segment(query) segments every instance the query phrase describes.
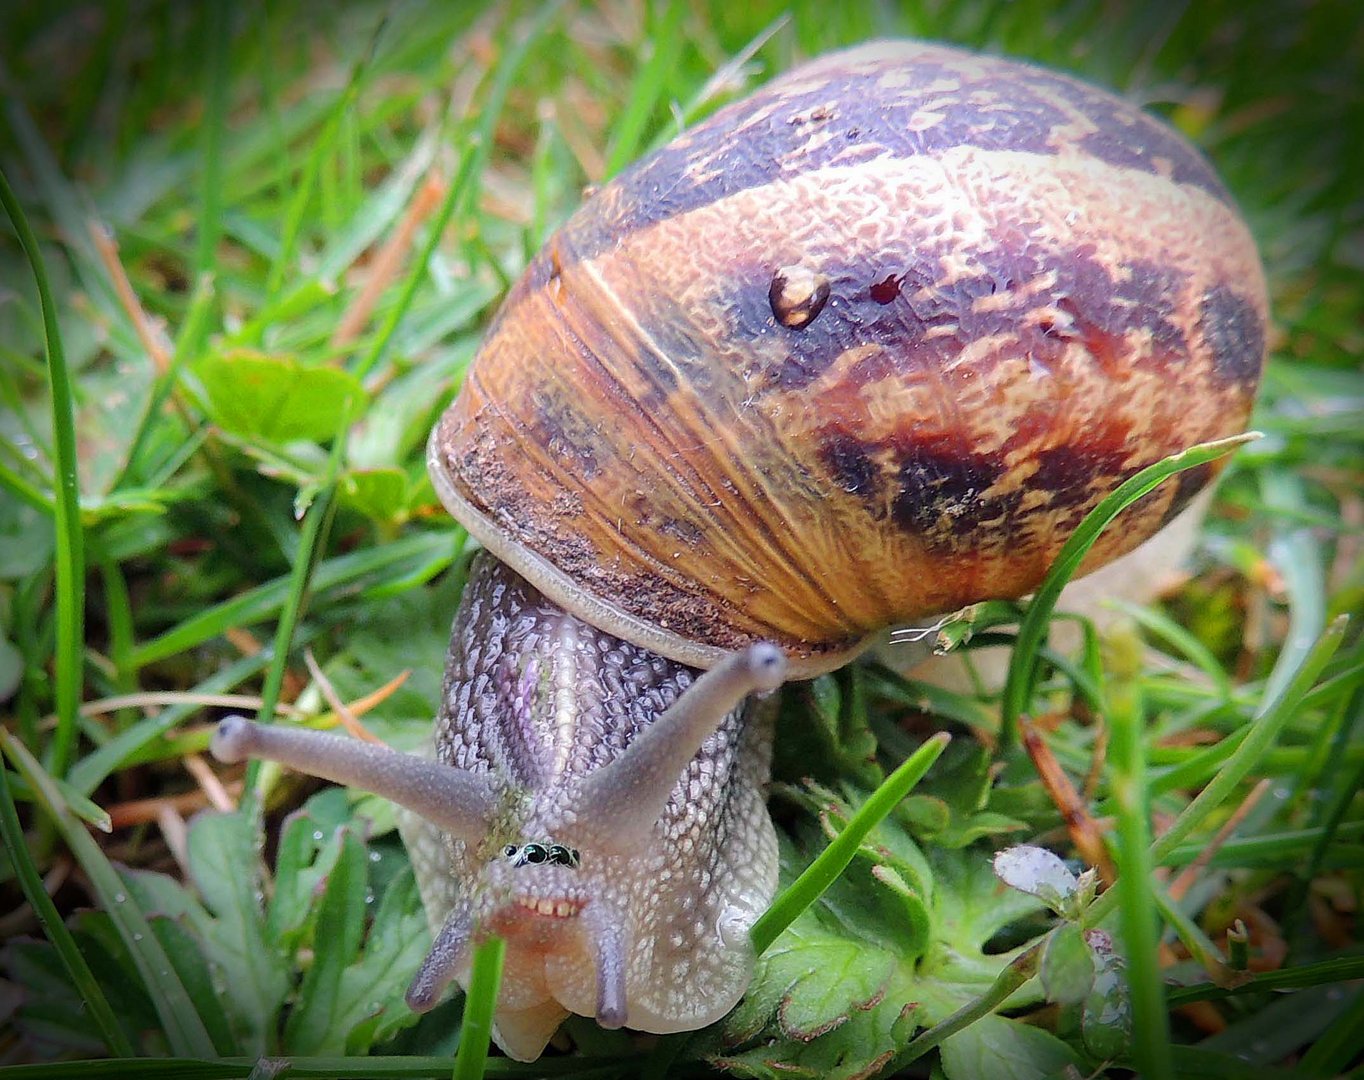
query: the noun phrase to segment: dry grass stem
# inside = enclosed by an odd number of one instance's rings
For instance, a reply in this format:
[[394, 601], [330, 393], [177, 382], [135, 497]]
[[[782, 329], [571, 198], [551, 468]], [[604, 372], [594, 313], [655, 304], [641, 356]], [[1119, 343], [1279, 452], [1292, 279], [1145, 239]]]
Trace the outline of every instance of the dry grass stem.
[[417, 228], [442, 202], [446, 189], [446, 181], [433, 169], [416, 191], [404, 214], [388, 239], [381, 247], [369, 266], [369, 275], [359, 293], [339, 321], [331, 339], [332, 346], [341, 347], [353, 341], [368, 322], [379, 299], [388, 287], [399, 275], [404, 258], [410, 250]]
[[171, 369], [171, 350], [160, 328], [153, 324], [137, 296], [121, 260], [118, 248], [109, 229], [98, 220], [90, 219], [88, 229], [93, 243], [115, 288], [116, 294], [148, 356], [152, 361], [159, 375], [165, 376]]
[[1234, 833], [1241, 823], [1272, 785], [1272, 780], [1266, 777], [1257, 784], [1190, 864], [1181, 871], [1171, 883], [1168, 890], [1171, 899], [1176, 902], [1181, 901], [1212, 859]]

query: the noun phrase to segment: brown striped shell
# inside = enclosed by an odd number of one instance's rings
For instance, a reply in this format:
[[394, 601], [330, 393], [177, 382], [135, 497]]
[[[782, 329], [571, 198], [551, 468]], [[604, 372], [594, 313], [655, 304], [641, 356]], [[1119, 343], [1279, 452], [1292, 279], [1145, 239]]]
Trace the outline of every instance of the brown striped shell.
[[[878, 630], [986, 598], [1018, 597], [1034, 589], [1079, 519], [1128, 475], [1179, 449], [1244, 429], [1264, 355], [1267, 298], [1254, 244], [1228, 194], [1201, 156], [1177, 133], [1109, 93], [1046, 69], [927, 44], [885, 41], [820, 58], [724, 109], [599, 190], [548, 243], [507, 298], [459, 394], [431, 435], [430, 472], [449, 510], [494, 553], [579, 617], [681, 662], [707, 667], [723, 651], [763, 638], [783, 645], [800, 675], [834, 667]], [[1097, 544], [1087, 569], [1130, 550], [1169, 519], [1212, 474], [1188, 472], [1131, 509]]]

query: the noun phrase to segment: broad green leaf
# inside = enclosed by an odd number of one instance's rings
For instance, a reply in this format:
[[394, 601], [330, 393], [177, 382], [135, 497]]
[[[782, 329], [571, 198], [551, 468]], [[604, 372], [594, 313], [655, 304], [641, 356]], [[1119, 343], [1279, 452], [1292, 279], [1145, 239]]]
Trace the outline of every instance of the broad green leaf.
[[946, 749], [936, 766], [898, 810], [912, 824], [914, 835], [939, 847], [962, 848], [980, 838], [1016, 832], [1026, 828], [1025, 823], [1006, 815], [986, 809], [994, 789], [990, 755], [981, 742], [971, 739], [956, 739]]
[[275, 869], [275, 887], [268, 906], [266, 933], [269, 939], [284, 948], [295, 948], [304, 931], [319, 888], [330, 872], [340, 852], [334, 824], [325, 825], [313, 813], [322, 795], [344, 803], [344, 792], [338, 788], [328, 788], [310, 800], [308, 805], [286, 818], [281, 829]]
[[341, 414], [363, 400], [363, 390], [355, 376], [336, 368], [305, 365], [294, 359], [243, 351], [210, 355], [196, 366], [196, 373], [204, 386], [213, 421], [226, 430], [239, 435], [274, 442], [327, 439], [335, 434]]
[[1080, 1059], [1064, 1042], [1043, 1029], [996, 1015], [986, 1015], [945, 1040], [940, 1050], [943, 1069], [950, 1080], [1046, 1080], [1060, 1073], [1068, 1066], [1080, 1064]]
[[347, 1053], [363, 1053], [372, 1045], [389, 1038], [418, 1019], [405, 1002], [406, 989], [430, 947], [429, 931], [413, 874], [409, 867], [395, 877], [382, 894], [360, 959], [342, 973], [335, 1011], [335, 1026], [347, 1034], [346, 1047]]
[[407, 511], [410, 485], [406, 472], [396, 468], [373, 468], [362, 470], [350, 470], [341, 477], [337, 485], [338, 496], [344, 505], [376, 521], [386, 522], [401, 518]]
[[863, 673], [860, 668], [849, 667], [838, 673], [820, 676], [800, 686], [797, 691], [784, 695], [776, 743], [774, 769], [775, 775], [801, 779], [809, 777], [826, 782], [844, 775], [866, 786], [875, 786], [885, 775], [876, 761], [877, 742], [868, 726], [865, 696], [861, 684]]
[[245, 1053], [263, 1053], [274, 1049], [275, 1022], [290, 987], [286, 959], [265, 937], [262, 909], [262, 886], [258, 870], [259, 856], [251, 822], [245, 813], [236, 812], [228, 814], [202, 814], [191, 823], [188, 842], [190, 875], [211, 918], [191, 908], [188, 913], [202, 935], [217, 978], [227, 993], [226, 1005], [233, 1018]]
[[1048, 1001], [1064, 1005], [1077, 1004], [1084, 1001], [1092, 989], [1095, 979], [1095, 964], [1081, 928], [1074, 923], [1064, 923], [1051, 932], [1043, 949], [1039, 973]]
[[340, 1025], [338, 1014], [342, 973], [355, 960], [364, 926], [366, 889], [365, 856], [363, 846], [352, 830], [345, 828], [339, 832], [340, 854], [327, 877], [312, 936], [313, 962], [307, 971], [299, 992], [297, 1006], [290, 1015], [285, 1031], [285, 1046], [289, 1052], [297, 1054], [339, 1054], [345, 1051], [345, 1032]]
[[[7, 980], [24, 991], [9, 1017], [12, 1027], [53, 1057], [59, 1054], [104, 1055], [108, 1051], [99, 1029], [84, 1005], [54, 947], [47, 941], [15, 939], [7, 943], [0, 954]], [[116, 1020], [130, 1045], [141, 1050], [140, 1034], [157, 1028], [155, 1011], [138, 985], [131, 985], [126, 999], [117, 998]], [[104, 949], [86, 932], [80, 919], [73, 920], [72, 933], [96, 980], [105, 986], [108, 973], [113, 972], [126, 984], [131, 982]]]
[[35, 508], [6, 494], [0, 501], [0, 580], [19, 580], [52, 565], [54, 538], [52, 519]]
[[0, 739], [19, 772], [38, 796], [38, 803], [55, 824], [89, 879], [101, 906], [109, 913], [130, 956], [130, 967], [135, 967], [147, 987], [160, 1024], [173, 1053], [202, 1057], [214, 1053], [214, 1046], [185, 989], [151, 929], [140, 906], [128, 896], [127, 887], [108, 858], [63, 802], [56, 785], [23, 744], [0, 730]]

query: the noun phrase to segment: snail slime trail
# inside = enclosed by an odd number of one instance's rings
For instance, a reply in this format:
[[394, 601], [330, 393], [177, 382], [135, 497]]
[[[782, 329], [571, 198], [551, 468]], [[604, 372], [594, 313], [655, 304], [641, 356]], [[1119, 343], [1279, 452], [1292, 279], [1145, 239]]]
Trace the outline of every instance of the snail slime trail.
[[[514, 1058], [533, 1060], [569, 1011], [655, 1033], [696, 1028], [723, 1016], [745, 991], [754, 962], [747, 932], [776, 889], [776, 842], [763, 799], [771, 748], [771, 689], [845, 664], [881, 631], [985, 600], [1033, 592], [1079, 521], [1130, 475], [1183, 448], [1243, 431], [1263, 364], [1267, 299], [1251, 236], [1210, 165], [1175, 131], [1108, 92], [1046, 69], [919, 42], [878, 42], [811, 61], [722, 110], [605, 185], [552, 237], [508, 295], [428, 448], [431, 478], [446, 507], [482, 545], [455, 622], [432, 762], [325, 735], [225, 722], [214, 749], [225, 757], [266, 756], [389, 796], [410, 810], [404, 829], [436, 940], [408, 995], [413, 1008], [430, 1008], [450, 983], [468, 980], [470, 943], [489, 931], [508, 939], [493, 1038]], [[1101, 537], [1081, 570], [1095, 570], [1150, 537], [1216, 475], [1216, 465], [1155, 490]]]

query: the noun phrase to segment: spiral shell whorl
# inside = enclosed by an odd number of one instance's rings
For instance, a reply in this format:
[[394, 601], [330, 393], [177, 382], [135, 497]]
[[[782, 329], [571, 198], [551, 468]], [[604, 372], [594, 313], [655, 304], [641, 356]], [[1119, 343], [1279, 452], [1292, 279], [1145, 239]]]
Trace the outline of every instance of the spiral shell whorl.
[[[1254, 243], [1204, 160], [1176, 134], [1113, 96], [1047, 70], [919, 43], [878, 43], [804, 66], [711, 118], [603, 188], [547, 246], [510, 294], [456, 401], [432, 435], [432, 473], [453, 512], [497, 554], [582, 617], [685, 663], [705, 664], [720, 651], [763, 637], [781, 642], [802, 674], [830, 667], [877, 629], [987, 597], [1019, 596], [1034, 588], [1073, 527], [1120, 480], [1177, 449], [1243, 429], [1263, 361], [1266, 300]], [[1106, 563], [1155, 531], [1211, 474], [1206, 469], [1145, 499], [1099, 542], [1089, 565]], [[774, 318], [773, 275], [794, 267], [828, 283], [828, 298], [808, 320]]]

